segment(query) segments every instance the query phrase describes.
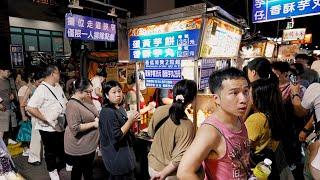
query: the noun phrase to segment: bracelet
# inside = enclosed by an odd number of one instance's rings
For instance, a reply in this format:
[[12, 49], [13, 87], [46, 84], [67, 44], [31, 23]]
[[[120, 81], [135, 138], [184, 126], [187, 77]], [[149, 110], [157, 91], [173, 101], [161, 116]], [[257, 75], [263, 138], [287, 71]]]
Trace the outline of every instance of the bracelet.
[[304, 127], [302, 130], [303, 132], [307, 133], [311, 133], [312, 131], [313, 130], [309, 130]]
[[293, 94], [291, 98], [293, 99], [295, 96], [299, 97], [301, 99], [300, 95], [298, 94]]

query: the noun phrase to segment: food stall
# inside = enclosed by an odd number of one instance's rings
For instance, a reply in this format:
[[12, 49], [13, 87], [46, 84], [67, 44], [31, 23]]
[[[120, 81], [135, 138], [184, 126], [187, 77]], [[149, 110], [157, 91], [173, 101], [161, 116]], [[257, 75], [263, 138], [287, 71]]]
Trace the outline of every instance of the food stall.
[[[196, 81], [199, 87], [199, 94], [196, 103], [192, 105], [194, 109], [189, 111], [195, 125], [199, 125], [204, 119], [212, 113], [214, 109], [212, 101], [212, 97], [208, 91], [208, 80], [211, 73], [215, 70], [230, 66], [237, 66], [237, 58], [242, 35], [243, 31], [229, 15], [224, 19], [226, 12], [220, 13], [219, 9], [208, 12], [205, 4], [194, 5], [163, 12], [157, 14], [129, 19], [128, 24], [129, 55], [131, 62], [137, 63], [141, 69], [136, 70], [143, 70], [145, 74], [145, 84], [148, 89], [160, 88], [167, 89], [171, 89], [175, 83], [184, 78]], [[196, 122], [200, 117], [201, 121]]]
[[[228, 18], [224, 18], [227, 13], [219, 8], [208, 10], [205, 4], [201, 3], [146, 16], [138, 17], [127, 20], [128, 34], [128, 49], [130, 62], [136, 63], [136, 73], [140, 72], [144, 72], [146, 90], [145, 99], [152, 96], [155, 88], [172, 89], [175, 83], [183, 79], [188, 79], [193, 80], [198, 84], [199, 90], [197, 101], [186, 112], [189, 118], [193, 120], [196, 129], [201, 122], [213, 112], [215, 107], [213, 102], [212, 95], [208, 92], [209, 80], [210, 74], [215, 70], [230, 66], [236, 66], [236, 61], [238, 54], [242, 34], [242, 30], [228, 14]], [[137, 158], [141, 165], [141, 169], [148, 169], [143, 165], [147, 164], [147, 148], [141, 148], [149, 146], [152, 139], [148, 138], [143, 132], [138, 135], [140, 150]], [[148, 114], [147, 121], [142, 120], [142, 123], [147, 124], [152, 114]], [[137, 85], [137, 92], [139, 89], [139, 85]]]
[[240, 49], [240, 56], [244, 61], [243, 66], [245, 66], [248, 62], [254, 58], [259, 57], [264, 57], [270, 60], [271, 61], [274, 59], [277, 47], [277, 45], [275, 42], [268, 40], [259, 40], [261, 41], [247, 42], [242, 42]]
[[242, 29], [238, 26], [221, 18], [216, 17], [211, 14], [207, 14], [205, 21], [206, 21], [204, 26], [203, 37], [201, 45], [199, 64], [200, 68], [199, 79], [199, 90], [205, 90], [198, 93], [196, 104], [196, 121], [197, 127], [213, 112], [215, 107], [213, 102], [212, 96], [209, 91], [209, 76], [213, 71], [221, 69], [232, 66], [234, 67], [238, 67], [237, 62], [237, 58], [242, 35], [243, 33]]

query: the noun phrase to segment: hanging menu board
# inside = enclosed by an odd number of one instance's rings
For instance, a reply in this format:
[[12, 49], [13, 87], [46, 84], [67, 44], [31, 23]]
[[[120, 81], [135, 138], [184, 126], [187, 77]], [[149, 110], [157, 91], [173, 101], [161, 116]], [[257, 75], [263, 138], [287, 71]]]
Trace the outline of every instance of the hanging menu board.
[[182, 58], [193, 57], [197, 56], [198, 50], [199, 37], [200, 37], [201, 18], [194, 18], [192, 19], [184, 20], [166, 23], [146, 26], [142, 27], [133, 28], [129, 30], [129, 37], [130, 59], [133, 60], [158, 59], [163, 59]]
[[24, 67], [24, 59], [23, 46], [21, 45], [10, 45], [10, 49], [11, 63], [13, 69], [17, 68], [21, 68]]
[[212, 59], [202, 59], [201, 62], [200, 74], [199, 89], [206, 89], [204, 88], [209, 87], [209, 79], [210, 75], [214, 72], [216, 64], [216, 60]]
[[172, 89], [175, 83], [182, 79], [181, 70], [181, 60], [177, 59], [157, 59], [155, 60], [145, 60], [144, 69], [146, 82], [146, 86], [149, 87], [168, 89]]
[[231, 24], [220, 19], [213, 17], [211, 17], [207, 19], [207, 23], [205, 28], [204, 29], [204, 33], [203, 40], [200, 53], [200, 57], [207, 58], [218, 58], [233, 57], [237, 57], [240, 45], [242, 34], [242, 30], [238, 27]]

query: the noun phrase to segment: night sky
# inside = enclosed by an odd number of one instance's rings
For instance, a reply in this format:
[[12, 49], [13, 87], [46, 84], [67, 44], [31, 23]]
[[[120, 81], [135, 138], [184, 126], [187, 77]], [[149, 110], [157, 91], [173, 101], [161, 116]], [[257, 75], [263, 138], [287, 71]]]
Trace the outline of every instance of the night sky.
[[[257, 24], [252, 24], [251, 19], [251, 12], [252, 4], [253, 0], [206, 0], [222, 8], [237, 18], [241, 17], [247, 20], [249, 19], [249, 22], [251, 29], [249, 30], [252, 35], [260, 30], [262, 36], [269, 37], [277, 37], [282, 37], [282, 30], [286, 27], [286, 23], [291, 20], [285, 20], [261, 23]], [[43, 6], [34, 4], [29, 0], [17, 0], [13, 1], [9, 0], [9, 14], [12, 16], [28, 18], [33, 19], [36, 17], [40, 20], [46, 20], [51, 21], [64, 19], [64, 15], [68, 10], [67, 8], [68, 0], [56, 0], [61, 6], [53, 7]], [[320, 26], [318, 25], [320, 21], [320, 15], [315, 16], [298, 18], [295, 19], [295, 24], [294, 28], [307, 28], [307, 33], [313, 33], [313, 42], [311, 48], [318, 46], [320, 47]], [[140, 16], [145, 13], [144, 4], [146, 0], [106, 0], [106, 2], [110, 2], [110, 4], [127, 9], [131, 12], [131, 17]], [[204, 2], [204, 0], [175, 0], [175, 7], [181, 7]], [[79, 13], [86, 15], [91, 15], [95, 16], [99, 18], [106, 18], [105, 13], [97, 11], [83, 10]], [[106, 8], [101, 6], [95, 6], [94, 8], [100, 9], [106, 11]], [[44, 16], [38, 16], [42, 13], [47, 14]], [[248, 9], [245, 3], [248, 1]], [[85, 1], [80, 0], [81, 3]], [[74, 12], [77, 13], [76, 9]]]
[[[247, 0], [208, 0], [215, 5], [219, 6], [231, 14], [236, 17], [242, 17], [247, 20], [249, 18], [250, 28], [251, 26], [250, 32], [253, 33], [260, 31], [262, 36], [273, 37], [277, 37], [277, 31], [278, 23], [279, 21], [279, 25], [278, 36], [281, 37], [282, 35], [282, 30], [285, 29], [287, 24], [291, 20], [285, 20], [253, 24], [251, 19], [252, 5], [253, 0], [249, 0], [248, 8], [249, 12], [249, 17], [248, 16], [246, 2]], [[297, 18], [294, 20], [295, 22], [294, 28], [307, 28], [307, 33], [313, 33], [313, 42], [310, 48], [315, 48], [313, 47], [318, 46], [318, 50], [320, 46], [320, 24], [319, 26], [320, 18], [320, 14], [315, 16]], [[176, 7], [179, 7], [199, 3], [204, 2], [201, 0], [176, 0]]]

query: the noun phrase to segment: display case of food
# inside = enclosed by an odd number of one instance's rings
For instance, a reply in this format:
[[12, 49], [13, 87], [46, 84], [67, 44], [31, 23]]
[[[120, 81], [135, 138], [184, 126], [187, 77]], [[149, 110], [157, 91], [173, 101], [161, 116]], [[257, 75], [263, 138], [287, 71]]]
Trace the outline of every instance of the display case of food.
[[[207, 92], [202, 92], [197, 94], [197, 97], [195, 102], [187, 108], [185, 113], [186, 113], [188, 118], [192, 120], [196, 125], [197, 129], [202, 124], [204, 120], [210, 116], [214, 111], [216, 107], [214, 102], [213, 95], [210, 93], [206, 91]], [[196, 115], [194, 114], [196, 111]]]

